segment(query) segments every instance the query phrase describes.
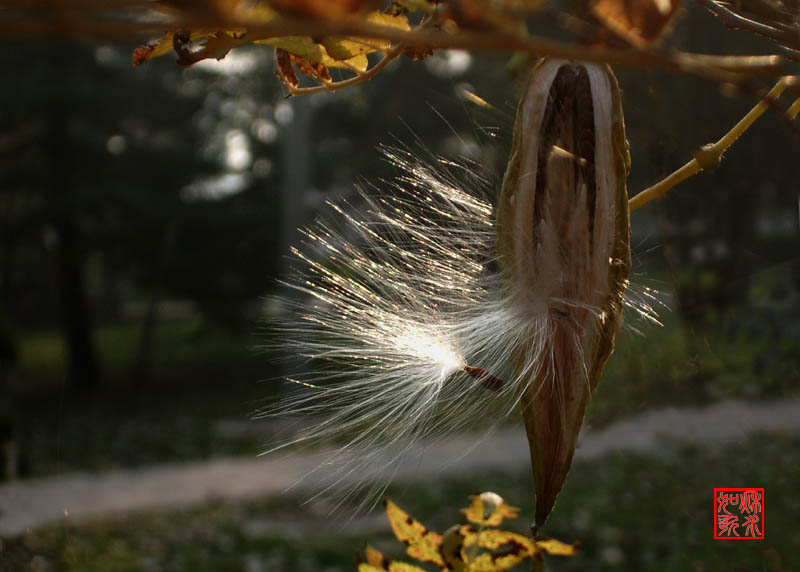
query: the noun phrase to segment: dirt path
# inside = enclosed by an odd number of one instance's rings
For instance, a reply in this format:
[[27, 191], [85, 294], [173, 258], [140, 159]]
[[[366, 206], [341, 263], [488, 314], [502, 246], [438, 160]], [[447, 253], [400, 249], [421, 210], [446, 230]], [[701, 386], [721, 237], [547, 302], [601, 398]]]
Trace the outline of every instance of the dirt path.
[[[275, 455], [263, 458], [224, 458], [195, 463], [160, 465], [101, 474], [75, 474], [16, 482], [0, 486], [0, 536], [13, 536], [32, 528], [55, 524], [67, 520], [75, 523], [130, 510], [184, 507], [221, 499], [237, 499], [278, 495], [329, 457], [330, 451], [318, 451], [310, 454]], [[771, 403], [724, 402], [702, 409], [667, 409], [648, 413], [619, 422], [601, 431], [590, 432], [583, 437], [576, 455], [580, 459], [592, 459], [614, 451], [657, 452], [662, 438], [702, 444], [739, 441], [755, 431], [782, 430], [800, 434], [800, 398]], [[395, 481], [438, 477], [480, 469], [524, 467], [528, 465], [528, 448], [523, 429], [500, 430], [479, 441], [473, 435], [458, 435], [427, 446], [420, 460], [403, 466], [394, 476]], [[313, 488], [315, 484], [313, 477], [301, 482], [299, 490]], [[443, 465], [441, 459], [457, 459]]]

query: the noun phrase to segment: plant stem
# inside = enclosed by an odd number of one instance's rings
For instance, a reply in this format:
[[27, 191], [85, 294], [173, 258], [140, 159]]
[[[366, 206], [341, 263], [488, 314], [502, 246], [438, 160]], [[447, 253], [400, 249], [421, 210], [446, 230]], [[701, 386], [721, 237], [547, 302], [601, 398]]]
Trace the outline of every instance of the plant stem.
[[[724, 152], [762, 115], [791, 83], [790, 77], [782, 77], [778, 81], [761, 101], [752, 108], [735, 126], [716, 142], [705, 146], [696, 152], [694, 158], [678, 169], [654, 185], [640, 192], [629, 200], [629, 208], [631, 212], [662, 196], [681, 182], [704, 170], [711, 170], [718, 165]], [[789, 108], [785, 115], [790, 121], [800, 110], [800, 99]]]

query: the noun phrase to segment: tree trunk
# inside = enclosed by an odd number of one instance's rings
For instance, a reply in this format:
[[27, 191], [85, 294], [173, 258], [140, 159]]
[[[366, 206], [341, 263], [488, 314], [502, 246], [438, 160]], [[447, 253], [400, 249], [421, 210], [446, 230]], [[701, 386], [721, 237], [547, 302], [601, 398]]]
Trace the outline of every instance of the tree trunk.
[[172, 224], [165, 231], [157, 259], [154, 266], [146, 312], [142, 324], [137, 352], [131, 370], [131, 382], [136, 385], [143, 385], [149, 380], [152, 373], [152, 358], [155, 335], [157, 328], [159, 307], [162, 296], [166, 273], [175, 248], [180, 230], [180, 224]]
[[67, 107], [63, 101], [53, 101], [49, 109], [47, 141], [47, 159], [49, 167], [48, 193], [52, 200], [54, 215], [53, 223], [57, 234], [57, 243], [54, 252], [62, 329], [68, 352], [68, 381], [73, 388], [83, 390], [95, 387], [99, 379], [91, 330], [88, 299], [84, 279], [84, 257], [81, 250], [80, 232], [75, 220], [69, 166], [71, 162], [68, 154], [70, 143], [67, 131]]
[[[299, 235], [298, 228], [306, 222], [305, 203], [306, 193], [311, 183], [312, 166], [311, 149], [311, 119], [312, 111], [308, 98], [297, 97], [288, 101], [293, 112], [291, 120], [283, 124], [282, 147], [283, 178], [281, 189], [282, 213], [282, 263], [281, 274], [286, 275], [290, 272], [292, 261], [288, 255], [290, 247], [297, 244]], [[281, 377], [303, 378], [304, 362], [285, 350], [280, 373]], [[284, 389], [283, 400], [291, 400], [298, 386], [288, 384]], [[300, 294], [294, 289], [284, 288], [283, 295], [299, 302]]]

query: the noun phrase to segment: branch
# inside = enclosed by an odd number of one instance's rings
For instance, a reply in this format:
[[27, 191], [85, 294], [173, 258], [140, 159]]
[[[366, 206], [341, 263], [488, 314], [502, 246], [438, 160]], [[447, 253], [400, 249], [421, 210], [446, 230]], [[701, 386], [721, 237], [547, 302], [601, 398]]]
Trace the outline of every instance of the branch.
[[374, 65], [366, 71], [351, 69], [356, 76], [344, 80], [333, 82], [321, 82], [319, 85], [306, 87], [296, 87], [286, 80], [281, 69], [277, 68], [278, 73], [283, 83], [287, 87], [290, 96], [307, 95], [323, 92], [331, 92], [362, 83], [371, 79], [392, 61], [402, 54], [406, 46], [403, 44], [398, 44], [391, 49], [383, 52], [381, 59]]
[[[693, 159], [654, 185], [640, 192], [629, 200], [629, 211], [631, 212], [660, 197], [679, 184], [694, 175], [704, 170], [711, 170], [718, 165], [724, 152], [768, 109], [775, 103], [785, 89], [796, 82], [796, 78], [788, 77], [782, 77], [773, 87], [762, 100], [751, 109], [732, 129], [716, 142], [705, 146], [696, 152]], [[789, 121], [793, 120], [800, 110], [800, 98], [787, 109], [785, 116]]]
[[513, 53], [518, 52], [538, 57], [548, 56], [600, 63], [607, 63], [621, 67], [655, 67], [706, 76], [725, 81], [738, 80], [738, 74], [757, 75], [781, 75], [784, 62], [780, 56], [726, 55], [711, 55], [679, 52], [663, 53], [652, 50], [598, 48], [553, 40], [535, 36], [514, 35], [492, 31], [459, 30], [456, 34], [442, 30], [420, 29], [404, 30], [376, 24], [353, 17], [324, 21], [281, 17], [279, 21], [261, 24], [239, 19], [228, 22], [225, 27], [246, 28], [254, 39], [293, 36], [349, 36], [367, 38], [379, 38], [420, 48], [449, 49]]
[[778, 21], [767, 23], [752, 19], [735, 12], [716, 0], [696, 0], [702, 5], [722, 20], [728, 28], [748, 31], [775, 41], [787, 57], [800, 62], [800, 25], [788, 26]]
[[[738, 82], [742, 75], [783, 75], [784, 59], [777, 55], [764, 56], [746, 55], [713, 55], [679, 52], [666, 52], [653, 49], [618, 49], [591, 47], [534, 36], [508, 33], [504, 30], [479, 30], [419, 29], [404, 30], [377, 24], [352, 16], [329, 20], [295, 18], [282, 15], [266, 23], [240, 17], [201, 10], [176, 13], [165, 22], [152, 19], [151, 2], [124, 1], [127, 11], [111, 10], [101, 2], [84, 1], [80, 3], [82, 10], [53, 7], [50, 2], [29, 2], [27, 10], [16, 18], [7, 16], [0, 20], [0, 35], [7, 37], [36, 37], [49, 36], [86, 37], [121, 40], [161, 35], [167, 30], [184, 29], [247, 29], [247, 37], [252, 40], [292, 36], [350, 36], [358, 38], [377, 38], [418, 48], [455, 49], [511, 53], [518, 52], [537, 57], [547, 56], [610, 64], [620, 67], [649, 68], [654, 67], [693, 74], [719, 82]], [[30, 5], [39, 6], [39, 10], [31, 10]], [[142, 10], [131, 11], [138, 4]], [[24, 6], [23, 1], [10, 3]]]

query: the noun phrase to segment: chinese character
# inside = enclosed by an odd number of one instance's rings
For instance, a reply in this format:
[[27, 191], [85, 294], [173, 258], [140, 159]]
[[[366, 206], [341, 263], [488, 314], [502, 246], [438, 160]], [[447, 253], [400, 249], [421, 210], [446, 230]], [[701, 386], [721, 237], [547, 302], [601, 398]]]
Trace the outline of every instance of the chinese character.
[[739, 536], [737, 530], [739, 526], [738, 520], [738, 516], [730, 514], [718, 514], [718, 528], [721, 536], [733, 536], [731, 535]]
[[[764, 488], [714, 488], [714, 539], [764, 539]], [[740, 528], [745, 529], [740, 532]]]
[[744, 513], [762, 513], [761, 502], [761, 494], [757, 491], [746, 491], [741, 496], [740, 507], [740, 511]]
[[744, 524], [746, 528], [745, 535], [747, 537], [761, 537], [761, 532], [758, 527], [759, 521], [759, 515], [755, 514], [750, 514], [746, 516]]
[[717, 511], [723, 513], [730, 514], [727, 509], [727, 505], [731, 503], [730, 496], [724, 492], [720, 492], [718, 499]]

